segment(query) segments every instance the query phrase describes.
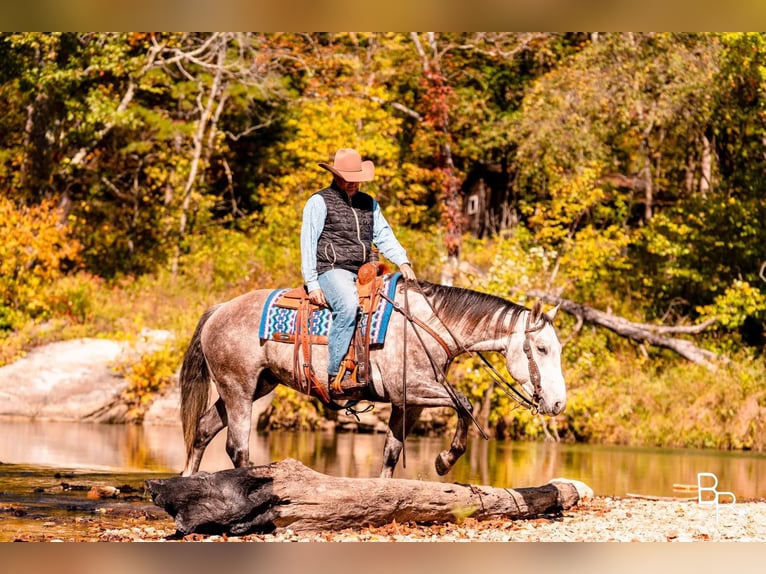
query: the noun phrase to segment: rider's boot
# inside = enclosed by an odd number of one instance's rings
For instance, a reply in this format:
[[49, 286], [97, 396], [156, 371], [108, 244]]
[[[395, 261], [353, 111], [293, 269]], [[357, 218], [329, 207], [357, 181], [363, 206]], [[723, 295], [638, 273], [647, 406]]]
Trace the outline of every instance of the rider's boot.
[[356, 369], [350, 370], [342, 366], [338, 374], [328, 376], [328, 384], [331, 395], [338, 396], [343, 396], [366, 389], [366, 384], [358, 381], [356, 375]]

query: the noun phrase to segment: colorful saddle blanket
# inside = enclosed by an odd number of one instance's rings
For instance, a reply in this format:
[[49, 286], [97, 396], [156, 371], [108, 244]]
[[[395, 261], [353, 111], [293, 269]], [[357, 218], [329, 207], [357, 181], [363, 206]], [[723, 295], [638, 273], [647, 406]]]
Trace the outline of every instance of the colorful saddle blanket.
[[[267, 298], [262, 315], [259, 330], [259, 337], [263, 340], [270, 339], [284, 341], [284, 335], [294, 335], [296, 331], [297, 309], [279, 307], [274, 303], [290, 289], [278, 289], [271, 292]], [[383, 345], [393, 306], [385, 298], [379, 297], [377, 306], [373, 312], [370, 324], [370, 345]], [[310, 324], [312, 336], [327, 336], [332, 321], [329, 309], [323, 308], [312, 313]], [[390, 299], [394, 300], [396, 285], [401, 275], [397, 272], [386, 276], [383, 286], [383, 291]], [[362, 326], [365, 330], [369, 319], [367, 315], [362, 316]]]

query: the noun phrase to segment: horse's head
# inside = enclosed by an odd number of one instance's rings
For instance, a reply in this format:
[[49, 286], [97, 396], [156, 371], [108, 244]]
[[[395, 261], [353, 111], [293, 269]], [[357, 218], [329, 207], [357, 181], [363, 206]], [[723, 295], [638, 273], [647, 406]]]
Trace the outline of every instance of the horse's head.
[[538, 301], [529, 312], [524, 322], [520, 321], [516, 330], [511, 336], [505, 353], [508, 372], [536, 402], [536, 408], [540, 413], [555, 415], [563, 411], [566, 404], [566, 388], [561, 366], [561, 344], [552, 322], [559, 307], [547, 313], [543, 313], [541, 303]]

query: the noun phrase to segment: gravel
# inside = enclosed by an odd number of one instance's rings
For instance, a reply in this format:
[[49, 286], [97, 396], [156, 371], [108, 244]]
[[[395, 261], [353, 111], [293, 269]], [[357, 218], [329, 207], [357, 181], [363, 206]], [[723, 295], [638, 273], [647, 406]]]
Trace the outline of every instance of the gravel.
[[[719, 506], [717, 517], [715, 507], [698, 504], [697, 499], [679, 500], [652, 500], [633, 498], [593, 497], [562, 513], [526, 519], [478, 521], [468, 518], [456, 523], [445, 523], [425, 525], [392, 523], [381, 527], [366, 527], [338, 532], [295, 533], [289, 530], [273, 535], [247, 535], [240, 537], [192, 534], [185, 537], [185, 541], [298, 542], [458, 542], [465, 541], [506, 542], [609, 542], [766, 541], [766, 499]], [[137, 540], [164, 540], [173, 534], [172, 522], [164, 528], [158, 524], [132, 529], [129, 533], [124, 530], [106, 530], [99, 538], [104, 541]]]

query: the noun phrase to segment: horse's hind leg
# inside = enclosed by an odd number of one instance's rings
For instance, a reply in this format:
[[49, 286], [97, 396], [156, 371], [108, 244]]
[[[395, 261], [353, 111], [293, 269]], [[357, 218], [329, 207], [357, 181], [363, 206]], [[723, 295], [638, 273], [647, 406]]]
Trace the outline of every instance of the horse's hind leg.
[[404, 441], [416, 423], [422, 411], [421, 407], [412, 407], [408, 406], [406, 410], [406, 418], [404, 430], [402, 423], [405, 415], [400, 406], [392, 405], [392, 410], [388, 425], [387, 437], [384, 447], [383, 464], [380, 476], [382, 478], [391, 478], [395, 467], [400, 457], [403, 447]]
[[231, 384], [228, 389], [237, 388], [237, 391], [227, 395], [227, 401], [228, 429], [226, 445], [226, 450], [235, 468], [245, 467], [250, 464], [249, 447], [252, 419], [252, 406], [253, 402], [266, 395], [277, 386], [278, 382], [270, 372], [264, 372], [258, 379], [255, 389], [250, 393], [246, 387], [235, 387]]
[[227, 453], [235, 468], [243, 467], [249, 465], [249, 441], [252, 410], [252, 402], [248, 401], [244, 402], [240, 402], [235, 405], [229, 405], [228, 410], [228, 428], [226, 446]]
[[[454, 436], [449, 450], [440, 451], [435, 460], [435, 469], [439, 475], [443, 475], [450, 471], [458, 459], [465, 453], [467, 445], [467, 436], [468, 430], [471, 420], [468, 413], [458, 411], [458, 419]], [[465, 405], [470, 408], [466, 399]]]
[[187, 476], [198, 472], [204, 452], [210, 441], [227, 425], [227, 415], [223, 400], [219, 398], [203, 415], [198, 422], [196, 434], [192, 451], [182, 475]]

